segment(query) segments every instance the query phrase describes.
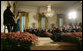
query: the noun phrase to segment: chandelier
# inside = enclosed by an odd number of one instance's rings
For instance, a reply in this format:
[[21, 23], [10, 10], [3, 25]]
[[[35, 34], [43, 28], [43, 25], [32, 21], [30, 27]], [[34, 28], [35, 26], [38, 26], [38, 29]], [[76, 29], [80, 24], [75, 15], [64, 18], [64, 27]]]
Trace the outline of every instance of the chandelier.
[[45, 13], [46, 17], [52, 17], [54, 15], [54, 11], [51, 10], [51, 5], [49, 5], [48, 4], [47, 9]]

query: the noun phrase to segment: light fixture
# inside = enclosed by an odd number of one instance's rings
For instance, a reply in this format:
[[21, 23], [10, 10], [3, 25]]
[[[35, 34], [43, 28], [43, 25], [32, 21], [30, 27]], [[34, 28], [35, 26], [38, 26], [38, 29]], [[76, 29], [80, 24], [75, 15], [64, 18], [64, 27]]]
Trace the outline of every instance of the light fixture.
[[76, 19], [77, 15], [78, 14], [74, 11], [72, 12], [70, 12], [68, 16], [69, 16], [69, 19]]
[[52, 17], [54, 15], [54, 11], [51, 10], [51, 5], [50, 3], [47, 7], [47, 11], [45, 13], [46, 17]]

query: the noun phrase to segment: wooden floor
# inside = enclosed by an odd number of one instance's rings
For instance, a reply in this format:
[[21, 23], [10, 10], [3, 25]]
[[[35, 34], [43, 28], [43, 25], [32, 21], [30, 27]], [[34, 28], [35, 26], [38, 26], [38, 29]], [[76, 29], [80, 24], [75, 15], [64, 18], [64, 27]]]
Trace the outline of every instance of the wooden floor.
[[54, 42], [48, 37], [39, 37], [39, 44], [31, 48], [31, 50], [78, 50], [77, 45], [75, 44], [64, 42]]

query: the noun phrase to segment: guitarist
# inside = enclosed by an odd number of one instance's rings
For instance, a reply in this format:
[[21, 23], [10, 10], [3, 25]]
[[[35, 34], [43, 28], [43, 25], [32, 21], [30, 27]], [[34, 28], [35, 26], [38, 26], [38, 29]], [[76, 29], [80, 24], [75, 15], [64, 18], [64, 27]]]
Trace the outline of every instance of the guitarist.
[[15, 17], [13, 13], [12, 13], [10, 9], [12, 7], [10, 5], [6, 7], [8, 8], [4, 11], [3, 16], [4, 22], [3, 23], [6, 27], [7, 25], [8, 32], [16, 32], [17, 30], [17, 24], [16, 24], [14, 19]]

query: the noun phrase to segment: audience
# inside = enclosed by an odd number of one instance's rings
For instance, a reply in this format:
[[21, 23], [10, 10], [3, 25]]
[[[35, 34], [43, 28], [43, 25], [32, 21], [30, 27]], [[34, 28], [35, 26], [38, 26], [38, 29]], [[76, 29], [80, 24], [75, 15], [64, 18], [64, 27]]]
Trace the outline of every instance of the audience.
[[46, 29], [36, 29], [38, 28], [34, 29], [35, 28], [26, 29], [23, 31], [28, 32], [34, 34], [36, 34], [38, 36], [43, 35], [41, 36], [46, 36], [45, 33], [46, 32], [52, 33], [53, 35], [65, 33], [78, 32], [82, 32], [82, 30], [81, 26], [70, 26], [69, 25], [65, 26], [56, 28]]

